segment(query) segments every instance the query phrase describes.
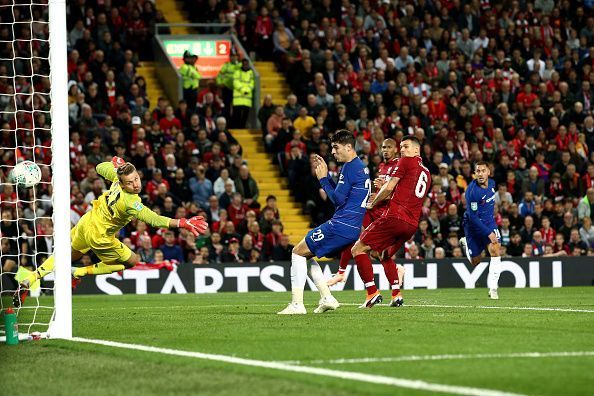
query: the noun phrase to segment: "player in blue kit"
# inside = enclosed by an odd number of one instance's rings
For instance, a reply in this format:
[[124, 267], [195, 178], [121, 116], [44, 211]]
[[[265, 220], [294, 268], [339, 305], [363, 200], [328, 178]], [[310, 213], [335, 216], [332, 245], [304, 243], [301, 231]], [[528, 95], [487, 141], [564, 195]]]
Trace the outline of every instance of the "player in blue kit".
[[499, 230], [494, 218], [495, 197], [496, 193], [494, 180], [489, 179], [490, 171], [488, 164], [482, 160], [475, 164], [475, 179], [469, 185], [465, 193], [466, 205], [467, 206], [463, 221], [465, 237], [460, 239], [460, 244], [466, 255], [473, 266], [479, 265], [483, 252], [486, 248], [491, 256], [487, 281], [487, 285], [489, 289], [489, 298], [498, 300], [498, 284], [501, 268], [501, 260], [500, 253], [501, 239]]
[[294, 248], [292, 252], [291, 280], [292, 294], [292, 302], [278, 314], [307, 314], [303, 301], [303, 292], [306, 281], [307, 271], [307, 260], [310, 259], [311, 267], [311, 277], [319, 291], [321, 296], [320, 303], [313, 313], [322, 313], [329, 310], [334, 310], [339, 307], [339, 303], [331, 294], [319, 265], [312, 257], [329, 257], [340, 253], [344, 247], [353, 243], [358, 239], [366, 209], [367, 201], [371, 192], [371, 183], [368, 169], [355, 152], [355, 139], [352, 133], [345, 130], [338, 130], [331, 139], [332, 153], [337, 161], [343, 163], [337, 184], [328, 174], [328, 167], [324, 160], [317, 155], [314, 159], [315, 172], [324, 191], [335, 206], [335, 213], [330, 220], [311, 230]]

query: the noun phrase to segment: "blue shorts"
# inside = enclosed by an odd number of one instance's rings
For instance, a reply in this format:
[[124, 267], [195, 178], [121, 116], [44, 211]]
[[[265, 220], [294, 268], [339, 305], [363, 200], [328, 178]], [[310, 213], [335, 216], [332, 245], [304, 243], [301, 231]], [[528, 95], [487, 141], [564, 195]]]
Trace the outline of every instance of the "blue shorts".
[[[488, 236], [481, 237], [480, 233], [469, 227], [465, 225], [464, 229], [467, 245], [468, 250], [470, 257], [476, 257], [481, 255], [483, 251], [487, 249], [488, 245], [492, 242]], [[500, 242], [501, 242], [500, 232], [496, 226], [493, 226], [493, 231], [497, 236]]]
[[306, 234], [305, 241], [310, 251], [318, 258], [324, 257], [331, 258], [339, 255], [343, 249], [345, 247], [355, 242], [357, 239], [343, 237], [347, 233], [330, 220], [311, 230]]

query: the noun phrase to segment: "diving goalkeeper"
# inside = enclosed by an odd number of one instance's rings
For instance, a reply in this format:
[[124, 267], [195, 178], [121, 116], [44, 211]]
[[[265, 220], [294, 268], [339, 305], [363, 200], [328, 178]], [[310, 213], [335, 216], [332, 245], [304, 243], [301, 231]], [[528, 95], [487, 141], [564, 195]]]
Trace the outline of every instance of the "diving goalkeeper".
[[[111, 188], [92, 203], [92, 210], [83, 215], [79, 222], [71, 231], [72, 261], [78, 261], [87, 251], [92, 250], [101, 261], [95, 264], [84, 267], [73, 268], [73, 284], [77, 283], [82, 276], [108, 274], [134, 267], [139, 261], [139, 257], [114, 236], [135, 217], [155, 227], [182, 228], [188, 229], [195, 235], [203, 234], [209, 226], [202, 216], [196, 216], [189, 219], [173, 219], [159, 215], [143, 205], [139, 196], [141, 189], [141, 182], [140, 177], [134, 165], [118, 157], [113, 157], [112, 161], [98, 164], [96, 168], [98, 174], [112, 182]], [[39, 285], [39, 280], [53, 271], [55, 263], [53, 254], [34, 272], [29, 272], [21, 278], [17, 274], [17, 279], [20, 283], [19, 287], [12, 301], [17, 308], [23, 303], [30, 289], [36, 289]]]

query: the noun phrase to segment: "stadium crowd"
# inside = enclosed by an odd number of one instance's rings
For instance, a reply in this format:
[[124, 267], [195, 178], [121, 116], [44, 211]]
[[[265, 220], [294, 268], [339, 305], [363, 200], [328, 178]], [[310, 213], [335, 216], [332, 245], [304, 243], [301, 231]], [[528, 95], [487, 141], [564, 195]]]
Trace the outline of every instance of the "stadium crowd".
[[311, 154], [320, 154], [329, 162], [332, 174], [338, 176], [327, 142], [334, 130], [345, 128], [357, 135], [357, 152], [374, 173], [382, 159], [379, 149], [385, 137], [400, 141], [404, 135], [414, 135], [423, 142], [423, 160], [434, 176], [417, 235], [406, 247], [406, 257], [463, 257], [458, 242], [463, 233], [464, 190], [472, 179], [473, 163], [482, 159], [492, 163], [491, 174], [497, 184], [495, 217], [500, 228], [505, 256], [593, 255], [594, 249], [594, 120], [592, 112], [594, 108], [594, 15], [588, 6], [567, 1], [396, 1], [309, 1], [260, 4], [252, 0], [243, 8], [230, 1], [220, 5], [219, 11], [236, 21], [236, 32], [244, 44], [264, 58], [273, 59], [284, 73], [292, 92], [284, 103], [273, 103], [268, 96], [259, 114], [265, 142], [316, 225], [329, 218], [334, 208], [318, 184], [310, 164]]
[[[331, 157], [328, 140], [334, 130], [345, 128], [357, 135], [357, 152], [374, 173], [382, 157], [378, 149], [384, 139], [414, 135], [423, 142], [423, 158], [434, 178], [417, 234], [406, 248], [406, 258], [461, 257], [462, 215], [465, 209], [464, 190], [472, 177], [472, 162], [483, 159], [492, 162], [492, 176], [498, 184], [496, 217], [507, 256], [594, 255], [594, 71], [594, 15], [589, 7], [569, 1], [397, 1], [249, 1], [185, 0], [186, 5], [194, 22], [231, 22], [242, 45], [259, 59], [274, 60], [287, 77], [291, 92], [285, 103], [273, 103], [269, 95], [258, 113], [265, 144], [316, 225], [331, 217], [333, 207], [319, 186], [310, 165], [310, 154], [317, 153], [325, 158], [333, 175], [338, 175], [338, 166]], [[68, 5], [68, 55], [72, 214], [73, 224], [107, 187], [93, 167], [115, 154], [135, 164], [143, 175], [143, 200], [151, 209], [173, 218], [202, 214], [211, 224], [210, 233], [200, 238], [151, 228], [138, 221], [123, 229], [120, 237], [148, 263], [163, 260], [189, 261], [195, 264], [290, 259], [291, 245], [282, 231], [282, 219], [273, 196], [262, 199], [239, 145], [228, 128], [229, 106], [223, 99], [223, 86], [214, 83], [202, 84], [195, 109], [184, 101], [149, 103], [146, 80], [135, 71], [141, 59], [151, 59], [150, 46], [138, 45], [152, 38], [153, 24], [166, 21], [151, 1], [76, 1]], [[46, 60], [48, 27], [43, 22], [14, 32], [3, 25], [0, 35], [0, 77], [0, 101], [3, 147], [25, 146], [16, 155], [50, 165], [49, 72]], [[23, 236], [18, 245], [3, 238], [2, 251], [31, 252], [51, 229], [51, 222], [33, 219], [51, 214], [51, 202], [14, 205], [18, 193], [4, 183], [1, 195], [3, 236]], [[48, 166], [42, 166], [45, 182], [36, 187], [36, 198], [51, 198]], [[1, 150], [3, 165], [15, 164], [15, 149]], [[1, 21], [27, 20], [26, 12], [8, 15], [2, 7]], [[35, 37], [34, 45], [11, 45], [10, 39]], [[29, 63], [12, 57], [29, 56], [31, 51], [41, 57]], [[37, 7], [32, 7], [35, 20], [44, 20]]]

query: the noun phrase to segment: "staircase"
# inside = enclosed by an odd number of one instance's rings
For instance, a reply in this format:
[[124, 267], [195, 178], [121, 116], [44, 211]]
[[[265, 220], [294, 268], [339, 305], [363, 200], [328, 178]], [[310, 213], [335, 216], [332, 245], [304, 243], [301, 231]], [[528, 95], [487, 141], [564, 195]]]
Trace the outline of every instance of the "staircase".
[[[163, 14], [165, 18], [168, 23], [190, 23], [190, 21], [186, 19], [185, 15], [183, 13], [183, 3], [175, 0], [156, 0], [156, 8], [160, 10]], [[189, 27], [171, 27], [171, 35], [178, 35], [191, 34]]]
[[148, 109], [153, 109], [157, 104], [159, 97], [166, 97], [166, 94], [163, 89], [156, 75], [155, 67], [153, 62], [142, 61], [136, 68], [137, 75], [144, 77], [146, 84], [146, 91], [148, 98], [150, 102], [150, 108]]
[[263, 208], [266, 204], [265, 200], [268, 195], [275, 195], [277, 199], [280, 217], [284, 227], [284, 232], [289, 235], [291, 243], [295, 245], [304, 237], [309, 228], [309, 218], [302, 214], [302, 208], [301, 204], [295, 201], [290, 192], [286, 178], [281, 176], [277, 166], [272, 163], [270, 155], [265, 150], [262, 140], [262, 134], [259, 130], [237, 129], [231, 131], [233, 135], [239, 142], [243, 149], [243, 157], [248, 163], [251, 175], [257, 182], [259, 189], [259, 202]]
[[283, 75], [277, 71], [273, 62], [255, 62], [255, 66], [260, 75], [261, 87], [261, 100], [263, 101], [265, 96], [268, 94], [272, 94], [273, 103], [279, 105], [285, 105], [287, 96], [290, 94], [290, 90]]

